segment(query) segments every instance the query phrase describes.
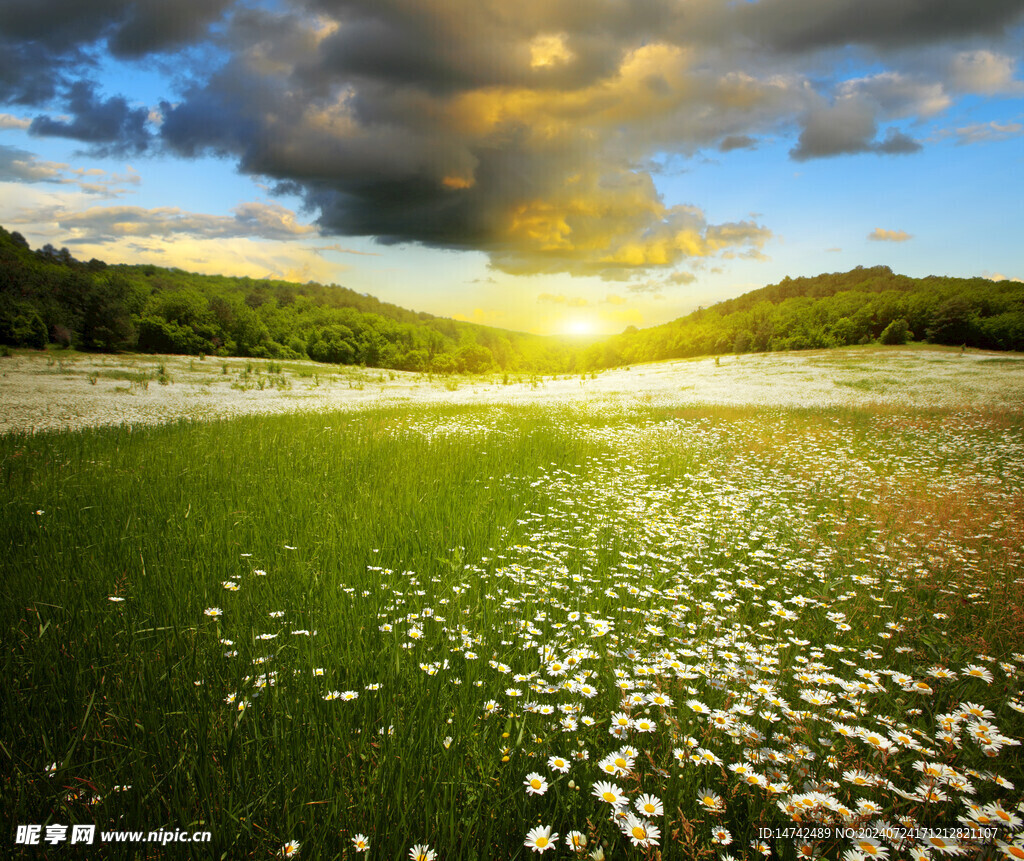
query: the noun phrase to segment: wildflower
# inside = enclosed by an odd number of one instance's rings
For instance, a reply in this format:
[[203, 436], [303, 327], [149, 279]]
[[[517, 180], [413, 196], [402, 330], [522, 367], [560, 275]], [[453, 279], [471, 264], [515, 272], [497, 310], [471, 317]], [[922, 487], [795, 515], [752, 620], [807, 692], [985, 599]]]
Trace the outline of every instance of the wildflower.
[[697, 800], [706, 810], [718, 812], [724, 810], [724, 804], [720, 796], [706, 788], [701, 788], [698, 793]]
[[360, 833], [355, 835], [352, 839], [355, 848], [357, 852], [367, 852], [369, 848], [369, 839], [364, 835]]
[[922, 838], [922, 843], [929, 849], [942, 854], [958, 855], [962, 853], [964, 848], [960, 843], [955, 840], [942, 837], [937, 834], [928, 834]]
[[528, 795], [544, 795], [548, 788], [547, 782], [540, 774], [534, 773], [528, 774], [524, 783]]
[[634, 846], [646, 847], [659, 845], [658, 839], [661, 835], [660, 830], [649, 822], [630, 813], [621, 824], [622, 833], [628, 837]]
[[524, 846], [542, 854], [556, 843], [558, 839], [558, 833], [551, 833], [551, 826], [537, 826], [529, 831], [524, 842]]
[[854, 841], [856, 849], [866, 858], [873, 858], [884, 859], [888, 857], [888, 849], [876, 840], [868, 838], [859, 838]]
[[1005, 857], [1013, 859], [1024, 859], [1024, 845], [1018, 842], [1012, 843], [1007, 843], [997, 840], [996, 844]]
[[565, 839], [568, 846], [576, 852], [581, 852], [585, 850], [587, 843], [587, 839], [583, 833], [574, 830], [567, 833]]
[[568, 772], [570, 765], [565, 759], [553, 755], [548, 759], [547, 764], [553, 770], [562, 773]]
[[732, 842], [732, 836], [730, 831], [723, 827], [718, 827], [712, 830], [712, 838], [713, 842], [726, 846]]
[[970, 702], [963, 702], [959, 708], [959, 712], [963, 715], [985, 720], [993, 720], [995, 717], [994, 713], [986, 707]]
[[222, 615], [223, 613], [222, 609], [218, 607], [211, 607], [204, 610], [204, 614], [207, 616], [216, 618]]
[[634, 727], [638, 732], [645, 733], [650, 733], [656, 731], [656, 726], [655, 722], [645, 718], [641, 718], [634, 721]]
[[298, 856], [301, 844], [297, 841], [288, 841], [278, 853], [279, 857], [286, 858], [293, 858]]
[[356, 691], [349, 690], [341, 693], [340, 698], [345, 701], [351, 701], [357, 699], [359, 695]]
[[646, 817], [661, 816], [665, 814], [661, 800], [654, 796], [647, 794], [643, 794], [636, 799], [634, 805], [638, 813]]
[[616, 727], [628, 729], [634, 724], [627, 713], [621, 712], [612, 715], [611, 722], [612, 727]]
[[592, 794], [599, 799], [608, 803], [614, 807], [618, 807], [626, 804], [627, 800], [621, 788], [613, 784], [607, 782], [599, 781], [593, 785]]
[[417, 844], [410, 849], [409, 858], [413, 861], [435, 861], [436, 857], [436, 852], [425, 844]]
[[979, 678], [989, 684], [993, 683], [993, 674], [987, 669], [977, 665], [968, 665], [964, 671], [964, 675], [976, 678]]
[[109, 596], [108, 599], [110, 601], [116, 603], [124, 602], [126, 600], [122, 597], [116, 596]]

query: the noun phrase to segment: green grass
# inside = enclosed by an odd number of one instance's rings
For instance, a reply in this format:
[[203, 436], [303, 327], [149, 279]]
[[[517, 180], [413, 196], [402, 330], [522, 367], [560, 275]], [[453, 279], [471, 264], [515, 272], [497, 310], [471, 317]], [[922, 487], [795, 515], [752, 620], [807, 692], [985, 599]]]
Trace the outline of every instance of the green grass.
[[[1014, 795], [993, 782], [993, 774], [1020, 784], [1024, 767], [1013, 741], [1021, 736], [1024, 429], [1019, 414], [895, 410], [631, 409], [616, 414], [578, 408], [408, 408], [0, 437], [3, 815], [9, 824], [95, 822], [99, 828], [180, 828], [213, 831], [213, 846], [150, 849], [153, 857], [271, 858], [291, 839], [311, 858], [355, 858], [352, 837], [370, 838], [370, 858], [404, 859], [414, 843], [430, 843], [442, 858], [524, 858], [526, 833], [537, 824], [579, 830], [611, 857], [653, 857], [653, 849], [632, 848], [592, 792], [600, 760], [627, 741], [638, 748], [631, 774], [609, 777], [634, 801], [644, 791], [664, 803], [664, 816], [654, 817], [665, 858], [745, 856], [759, 826], [793, 824], [778, 804], [813, 788], [856, 811], [858, 800], [924, 824], [949, 824], [965, 810], [957, 795], [1013, 810]], [[940, 761], [974, 784], [974, 796], [945, 787], [954, 802], [930, 805], [843, 779], [843, 770], [866, 769], [913, 793], [921, 777], [912, 764]], [[993, 712], [992, 756], [970, 738], [966, 719], [943, 741], [941, 716], [977, 702]], [[929, 752], [902, 743], [882, 754], [864, 740], [838, 736], [833, 724], [907, 733]], [[608, 733], [614, 714], [650, 720], [655, 729], [618, 739]], [[751, 786], [726, 766], [745, 761], [770, 787]], [[551, 786], [544, 796], [527, 796], [524, 775], [539, 772]], [[721, 813], [697, 804], [702, 786], [722, 795]], [[846, 691], [858, 669], [878, 680], [865, 692]], [[564, 687], [556, 663], [593, 674]], [[731, 732], [687, 704], [698, 701], [733, 723]], [[891, 673], [930, 683], [930, 693], [911, 693]], [[721, 765], [689, 764], [696, 748], [715, 754]], [[662, 692], [672, 706], [623, 699]], [[560, 775], [545, 764], [559, 754], [573, 763]], [[825, 857], [839, 858], [849, 842], [822, 845]], [[964, 673], [974, 665], [994, 674], [992, 684]], [[810, 705], [800, 694], [828, 691], [832, 699]], [[726, 827], [735, 842], [713, 843], [713, 828]], [[778, 857], [796, 857], [793, 841], [778, 841]], [[752, 691], [768, 683], [785, 705]], [[928, 674], [936, 665], [957, 674], [947, 681]], [[576, 730], [564, 731], [556, 718], [575, 717]]]

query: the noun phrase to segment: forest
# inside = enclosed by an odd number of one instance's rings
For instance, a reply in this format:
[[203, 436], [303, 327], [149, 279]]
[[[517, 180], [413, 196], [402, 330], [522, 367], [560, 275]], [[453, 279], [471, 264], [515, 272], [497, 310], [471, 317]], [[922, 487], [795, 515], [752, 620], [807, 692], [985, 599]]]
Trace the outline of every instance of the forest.
[[632, 327], [585, 350], [583, 361], [587, 367], [602, 368], [655, 360], [735, 353], [822, 349], [869, 343], [902, 344], [914, 341], [997, 350], [1024, 351], [1024, 282], [930, 276], [918, 279], [895, 274], [887, 265], [808, 277], [790, 278], [692, 313], [667, 324], [642, 330]]
[[817, 349], [869, 343], [900, 344], [916, 341], [999, 350], [1024, 351], [1024, 283], [943, 277], [909, 278], [879, 266], [811, 277], [792, 278], [698, 310], [669, 323], [641, 330], [631, 326], [617, 336], [586, 339], [518, 333], [408, 310], [340, 286], [188, 273], [179, 269], [76, 260], [68, 250], [47, 245], [34, 251], [20, 234], [0, 228], [0, 345], [43, 349], [49, 345], [101, 352], [136, 352], [294, 359], [445, 374], [490, 372], [571, 373], [666, 359], [735, 353]]

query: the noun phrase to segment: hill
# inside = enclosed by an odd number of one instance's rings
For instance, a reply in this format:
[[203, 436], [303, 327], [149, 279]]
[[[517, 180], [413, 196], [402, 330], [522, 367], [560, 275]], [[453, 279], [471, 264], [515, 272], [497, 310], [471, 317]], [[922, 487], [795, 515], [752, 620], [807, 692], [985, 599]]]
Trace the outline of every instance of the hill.
[[581, 344], [563, 339], [513, 332], [408, 310], [340, 286], [197, 274], [149, 265], [109, 265], [101, 260], [76, 261], [68, 250], [46, 246], [34, 252], [20, 234], [0, 229], [0, 344], [40, 347], [53, 343], [94, 351], [229, 355], [291, 359], [308, 357], [318, 361], [441, 373], [499, 370], [555, 373], [575, 370]]
[[894, 344], [914, 340], [1006, 350], [1024, 350], [1024, 283], [937, 277], [917, 279], [897, 275], [884, 266], [784, 280], [645, 331], [630, 327], [620, 335], [588, 341], [514, 332], [415, 312], [339, 286], [199, 274], [149, 265], [109, 265], [101, 260], [78, 261], [66, 250], [48, 245], [34, 251], [20, 234], [0, 229], [0, 344], [41, 348], [50, 343], [95, 351], [226, 355], [295, 359], [439, 373], [501, 371], [543, 373], [569, 373], [665, 359], [719, 354], [824, 348], [881, 341]]
[[913, 340], [1000, 350], [1024, 350], [1024, 283], [929, 276], [918, 279], [897, 275], [885, 265], [811, 277], [791, 278], [696, 311], [683, 318], [645, 330], [629, 327], [625, 332], [590, 347], [583, 355], [584, 366], [594, 368], [703, 355], [829, 348], [877, 341], [895, 345]]

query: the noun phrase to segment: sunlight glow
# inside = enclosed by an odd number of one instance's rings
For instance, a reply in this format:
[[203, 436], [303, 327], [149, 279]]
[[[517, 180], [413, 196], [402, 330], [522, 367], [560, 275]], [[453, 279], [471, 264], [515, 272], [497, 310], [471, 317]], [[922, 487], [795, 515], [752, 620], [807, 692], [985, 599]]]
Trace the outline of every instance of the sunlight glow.
[[586, 335], [594, 333], [595, 329], [593, 324], [590, 320], [575, 319], [566, 321], [564, 332], [571, 335]]

